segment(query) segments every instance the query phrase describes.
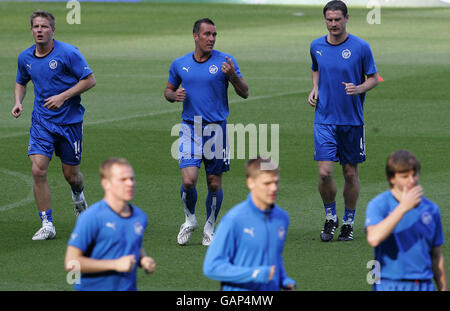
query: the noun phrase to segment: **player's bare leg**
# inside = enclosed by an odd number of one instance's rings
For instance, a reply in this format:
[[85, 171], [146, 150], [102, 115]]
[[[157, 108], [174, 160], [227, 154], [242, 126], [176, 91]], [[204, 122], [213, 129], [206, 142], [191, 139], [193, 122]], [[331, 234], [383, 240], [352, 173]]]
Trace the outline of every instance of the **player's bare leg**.
[[62, 169], [64, 177], [71, 187], [72, 191], [72, 198], [74, 206], [74, 212], [77, 217], [86, 209], [89, 207], [85, 199], [83, 191], [84, 189], [84, 179], [82, 174], [80, 171], [80, 165], [69, 165], [62, 162]]
[[205, 246], [209, 246], [213, 240], [214, 230], [217, 218], [218, 213], [220, 209], [223, 197], [222, 189], [222, 174], [217, 175], [211, 174], [207, 175], [208, 195], [206, 202], [207, 217], [203, 231], [203, 235], [202, 244]]
[[332, 240], [334, 236], [335, 231], [338, 226], [338, 219], [336, 215], [336, 199], [337, 189], [335, 181], [333, 177], [334, 162], [330, 161], [318, 161], [319, 180], [318, 184], [319, 192], [321, 196], [325, 209], [326, 215], [326, 220], [322, 231], [320, 235], [322, 241], [326, 242]]
[[50, 158], [44, 155], [35, 154], [28, 156], [32, 164], [33, 186], [33, 190], [35, 199], [41, 219], [42, 226], [34, 235], [32, 239], [35, 240], [44, 240], [53, 239], [56, 234], [52, 219], [51, 208], [51, 194], [47, 179], [47, 172], [50, 160]]
[[185, 215], [185, 222], [181, 225], [180, 230], [178, 234], [177, 239], [179, 245], [185, 245], [189, 240], [193, 232], [197, 226], [197, 221], [195, 215], [195, 206], [197, 198], [196, 185], [198, 179], [198, 175], [199, 167], [186, 167], [181, 169], [182, 183], [181, 196], [182, 204], [184, 209]]
[[360, 189], [360, 185], [358, 173], [358, 168], [357, 164], [343, 164], [343, 173], [345, 182], [343, 194], [344, 198], [345, 206], [345, 212], [343, 220], [343, 224], [341, 230], [338, 240], [343, 241], [349, 241], [353, 240], [353, 226], [356, 207], [357, 202], [359, 195]]

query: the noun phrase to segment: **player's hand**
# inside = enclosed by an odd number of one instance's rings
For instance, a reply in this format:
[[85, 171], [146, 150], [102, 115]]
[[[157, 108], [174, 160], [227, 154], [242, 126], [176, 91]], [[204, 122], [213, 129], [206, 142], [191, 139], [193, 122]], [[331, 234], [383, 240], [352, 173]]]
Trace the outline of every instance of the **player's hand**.
[[23, 108], [22, 104], [15, 104], [11, 112], [14, 117], [17, 118], [22, 114]]
[[352, 83], [350, 83], [342, 82], [342, 83], [345, 87], [346, 94], [349, 95], [356, 95], [361, 93], [358, 87]]
[[185, 100], [186, 96], [186, 90], [183, 88], [178, 88], [175, 92], [175, 101], [179, 102], [183, 102]]
[[234, 64], [231, 58], [225, 57], [226, 58], [226, 62], [222, 62], [221, 70], [223, 71], [225, 75], [226, 75], [231, 79], [237, 78], [237, 74], [236, 73]]
[[315, 87], [310, 93], [308, 97], [308, 102], [312, 107], [316, 107], [317, 106], [318, 98], [318, 91]]
[[45, 102], [43, 106], [44, 108], [53, 109], [57, 109], [61, 107], [64, 104], [65, 98], [59, 95], [54, 95], [56, 96], [52, 96], [44, 100]]
[[423, 195], [423, 188], [419, 185], [415, 186], [410, 189], [407, 189], [407, 187], [404, 187], [402, 194], [401, 193], [400, 203], [405, 210], [405, 211], [409, 211], [415, 207], [419, 204], [421, 200], [421, 196]]
[[129, 255], [121, 257], [115, 260], [115, 270], [118, 272], [130, 272], [136, 263], [136, 260], [135, 255]]
[[273, 278], [275, 273], [276, 267], [274, 264], [273, 266], [271, 266], [269, 274], [269, 276], [268, 280], [271, 281]]
[[293, 284], [287, 284], [283, 289], [287, 291], [294, 291], [296, 289], [296, 285], [292, 283]]
[[140, 263], [141, 267], [145, 270], [147, 274], [149, 274], [155, 271], [156, 267], [156, 264], [152, 257], [146, 256], [145, 256], [140, 259]]

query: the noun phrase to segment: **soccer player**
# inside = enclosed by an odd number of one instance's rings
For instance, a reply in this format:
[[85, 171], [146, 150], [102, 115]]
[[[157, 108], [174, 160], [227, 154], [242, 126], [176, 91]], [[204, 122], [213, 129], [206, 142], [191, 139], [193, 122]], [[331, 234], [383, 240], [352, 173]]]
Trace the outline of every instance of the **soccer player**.
[[144, 234], [147, 224], [147, 216], [141, 209], [129, 203], [133, 199], [135, 187], [134, 171], [128, 161], [122, 158], [110, 158], [103, 163], [100, 168], [101, 184], [104, 190], [104, 198], [82, 213], [78, 219], [68, 244], [65, 260], [65, 267], [67, 271], [73, 271], [74, 267], [79, 267], [81, 274], [81, 279], [73, 287], [78, 290], [104, 290], [108, 291], [125, 290], [137, 290], [137, 264], [148, 273], [155, 271], [156, 267], [154, 260], [147, 255], [142, 245]]
[[390, 189], [380, 194], [370, 201], [366, 210], [366, 223], [367, 241], [374, 248], [375, 258], [380, 265], [380, 284], [374, 283], [373, 290], [404, 291], [420, 290], [425, 291], [434, 290], [433, 277], [438, 290], [447, 291], [447, 280], [442, 246], [444, 242], [439, 206], [423, 196], [423, 189], [419, 184], [419, 177], [421, 165], [417, 158], [410, 152], [406, 150], [400, 150], [392, 153], [388, 158], [386, 165], [386, 176]]
[[247, 161], [246, 168], [247, 185], [250, 191], [246, 200], [235, 206], [224, 216], [218, 226], [214, 240], [207, 250], [203, 265], [203, 273], [210, 278], [221, 282], [221, 290], [240, 290], [259, 291], [287, 289], [292, 291], [296, 286], [296, 282], [287, 276], [284, 267], [282, 254], [289, 224], [289, 215], [275, 204], [279, 183], [279, 170], [270, 160], [258, 158]]
[[174, 60], [170, 66], [168, 82], [164, 92], [165, 98], [170, 102], [183, 102], [182, 122], [180, 131], [179, 166], [181, 170], [182, 182], [180, 192], [181, 199], [185, 214], [185, 221], [181, 226], [177, 239], [180, 246], [188, 243], [192, 233], [197, 228], [197, 221], [195, 215], [195, 208], [197, 200], [196, 184], [198, 179], [199, 169], [203, 161], [206, 169], [208, 193], [206, 199], [206, 205], [207, 219], [204, 227], [202, 244], [207, 246], [212, 242], [216, 220], [221, 207], [223, 198], [222, 183], [222, 173], [229, 170], [229, 154], [226, 120], [229, 114], [227, 89], [229, 84], [233, 85], [235, 92], [244, 99], [248, 97], [248, 86], [241, 74], [237, 63], [232, 56], [213, 49], [217, 34], [215, 24], [208, 18], [204, 18], [194, 22], [193, 35], [195, 46], [195, 51]]
[[336, 200], [337, 188], [333, 176], [334, 162], [340, 161], [345, 182], [343, 193], [345, 208], [343, 223], [338, 240], [343, 241], [353, 240], [353, 225], [355, 217], [355, 211], [360, 189], [358, 173], [358, 164], [366, 160], [363, 109], [366, 92], [378, 85], [377, 70], [369, 44], [361, 39], [347, 32], [346, 27], [349, 17], [345, 3], [341, 1], [330, 1], [325, 6], [323, 10], [324, 19], [329, 33], [313, 41], [310, 47], [313, 88], [308, 98], [308, 103], [315, 108], [314, 133], [314, 159], [318, 164], [318, 187], [324, 206], [326, 220], [320, 236], [322, 241], [331, 241], [339, 223], [336, 211]]
[[26, 86], [29, 81], [33, 80], [35, 97], [31, 123], [28, 151], [28, 155], [32, 165], [33, 185], [35, 199], [42, 225], [32, 239], [37, 240], [53, 239], [56, 233], [52, 218], [51, 197], [47, 176], [48, 167], [54, 151], [61, 160], [63, 173], [72, 190], [72, 198], [76, 217], [88, 207], [83, 192], [84, 187], [83, 176], [80, 170], [82, 147], [82, 122], [85, 109], [81, 103], [80, 94], [95, 86], [96, 82], [91, 69], [77, 48], [69, 44], [54, 39], [55, 27], [55, 18], [50, 12], [36, 11], [30, 15], [31, 31], [35, 41], [34, 45], [20, 53], [18, 57], [18, 65], [16, 81], [14, 89], [15, 103], [11, 113], [16, 119], [22, 114], [23, 108], [22, 103], [26, 93]]

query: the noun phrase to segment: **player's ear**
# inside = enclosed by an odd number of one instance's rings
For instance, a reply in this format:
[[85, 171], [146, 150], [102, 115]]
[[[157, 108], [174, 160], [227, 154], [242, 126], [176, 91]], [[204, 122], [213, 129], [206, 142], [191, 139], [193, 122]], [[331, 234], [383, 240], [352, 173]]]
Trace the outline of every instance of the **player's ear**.
[[252, 190], [254, 187], [254, 179], [251, 177], [249, 177], [246, 179], [247, 185], [250, 191], [252, 191]]
[[102, 178], [101, 181], [102, 188], [105, 190], [108, 188], [109, 184], [109, 180], [105, 178]]

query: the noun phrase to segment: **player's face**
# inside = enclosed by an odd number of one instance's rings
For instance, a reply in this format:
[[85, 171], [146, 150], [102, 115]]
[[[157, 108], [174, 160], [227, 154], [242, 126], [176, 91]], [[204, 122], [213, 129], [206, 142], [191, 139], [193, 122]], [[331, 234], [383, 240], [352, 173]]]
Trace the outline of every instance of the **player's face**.
[[262, 206], [266, 208], [275, 203], [279, 186], [279, 175], [275, 173], [271, 172], [264, 172], [263, 170], [260, 174], [255, 177], [249, 177], [247, 180], [247, 184], [251, 192], [254, 202], [258, 207], [262, 207]]
[[105, 192], [109, 194], [118, 200], [127, 202], [132, 200], [134, 196], [135, 185], [134, 172], [132, 168], [128, 165], [114, 164], [110, 169], [110, 176], [105, 180], [103, 185]]
[[330, 35], [338, 37], [345, 33], [346, 31], [346, 24], [348, 21], [349, 16], [344, 16], [342, 11], [339, 10], [335, 11], [328, 10], [325, 14], [325, 22]]
[[54, 30], [51, 26], [49, 20], [45, 18], [41, 17], [37, 17], [33, 19], [33, 24], [31, 28], [31, 32], [34, 38], [36, 44], [39, 44], [44, 45], [49, 43], [53, 40]]
[[419, 178], [419, 174], [414, 172], [414, 170], [412, 170], [405, 172], [401, 172], [395, 173], [394, 178], [393, 176], [390, 180], [391, 186], [392, 184], [392, 189], [402, 192], [404, 189], [408, 190], [418, 185]]
[[207, 53], [211, 53], [214, 47], [216, 39], [217, 34], [216, 29], [216, 27], [210, 24], [204, 23], [200, 24], [200, 29], [198, 34], [194, 33], [194, 38], [196, 46], [196, 49], [198, 49], [202, 52], [206, 54]]

